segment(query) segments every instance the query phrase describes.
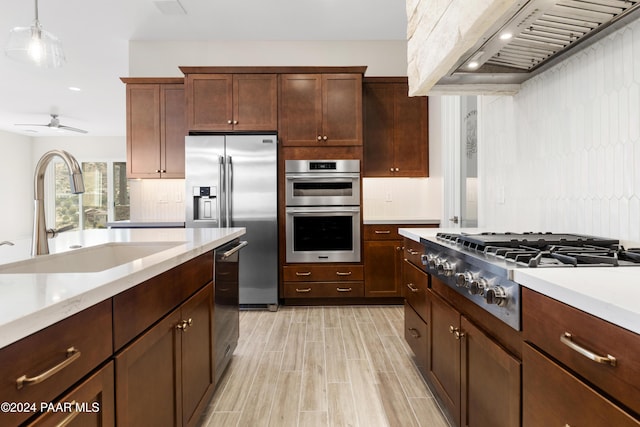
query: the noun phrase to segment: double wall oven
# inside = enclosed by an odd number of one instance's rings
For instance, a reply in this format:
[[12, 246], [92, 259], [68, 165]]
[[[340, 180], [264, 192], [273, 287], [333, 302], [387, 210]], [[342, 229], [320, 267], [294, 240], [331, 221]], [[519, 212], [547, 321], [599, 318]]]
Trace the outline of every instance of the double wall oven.
[[286, 200], [286, 263], [325, 262], [360, 262], [360, 160], [285, 160]]

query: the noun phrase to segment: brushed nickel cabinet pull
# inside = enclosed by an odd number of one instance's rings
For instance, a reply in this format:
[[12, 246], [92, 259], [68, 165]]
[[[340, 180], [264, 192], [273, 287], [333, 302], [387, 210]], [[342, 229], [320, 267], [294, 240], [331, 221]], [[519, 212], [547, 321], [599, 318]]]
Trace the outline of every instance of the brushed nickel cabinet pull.
[[416, 251], [410, 248], [408, 248], [407, 251], [410, 255], [417, 255], [421, 252], [417, 251]]
[[413, 292], [417, 292], [419, 291], [418, 287], [417, 289], [413, 283], [408, 283], [406, 286]]
[[61, 422], [56, 425], [56, 427], [65, 427], [69, 425], [79, 414], [80, 412], [76, 410], [76, 408], [77, 402], [74, 400], [68, 403], [71, 406], [72, 410], [67, 417], [64, 418]]
[[187, 319], [189, 320], [182, 320], [177, 326], [176, 324], [176, 328], [180, 330], [185, 331], [187, 328], [192, 326], [193, 322], [192, 318]]
[[352, 288], [339, 288], [339, 287], [335, 289], [339, 292], [351, 292], [352, 290]]
[[560, 336], [560, 341], [567, 346], [578, 353], [595, 362], [601, 364], [608, 364], [614, 367], [616, 366], [617, 362], [616, 358], [610, 355], [605, 356], [601, 356], [579, 345], [573, 341], [571, 333], [567, 332]]
[[310, 288], [303, 288], [305, 289], [296, 288], [296, 292], [301, 293], [306, 293], [311, 292], [312, 289]]
[[345, 272], [339, 272], [339, 271], [335, 273], [339, 276], [348, 276], [352, 275], [352, 272], [351, 271]]
[[296, 276], [310, 276], [311, 274], [310, 270], [309, 272], [295, 272]]
[[24, 375], [18, 378], [16, 382], [17, 389], [21, 389], [25, 386], [34, 385], [39, 383], [51, 377], [71, 364], [81, 356], [81, 352], [74, 347], [71, 347], [66, 350], [66, 356], [65, 360], [46, 371], [33, 377], [28, 377]]
[[465, 333], [461, 332], [460, 332], [459, 328], [453, 327], [455, 326], [450, 326], [449, 328], [449, 332], [454, 335], [455, 339], [458, 340], [465, 336]]
[[411, 333], [412, 337], [416, 339], [421, 337], [417, 329], [413, 328], [408, 328], [409, 332]]
[[389, 230], [374, 230], [374, 233], [377, 234], [390, 234], [391, 231]]

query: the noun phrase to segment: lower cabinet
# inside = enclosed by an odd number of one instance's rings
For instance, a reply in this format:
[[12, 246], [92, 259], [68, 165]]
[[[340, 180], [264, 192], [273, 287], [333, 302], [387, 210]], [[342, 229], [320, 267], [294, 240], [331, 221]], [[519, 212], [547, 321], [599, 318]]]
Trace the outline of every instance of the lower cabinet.
[[409, 303], [405, 302], [404, 310], [405, 314], [405, 339], [412, 350], [414, 354], [414, 361], [417, 367], [423, 376], [427, 376], [427, 371], [429, 364], [429, 324], [420, 317]]
[[61, 426], [68, 427], [107, 427], [115, 425], [114, 382], [114, 373], [113, 362], [110, 362], [58, 400], [50, 403], [51, 409], [27, 425], [35, 427]]
[[456, 425], [461, 426], [511, 427], [520, 425], [521, 389], [521, 362], [504, 349], [492, 338], [486, 334], [466, 317], [436, 294], [431, 291], [431, 316], [429, 364], [427, 377]]
[[213, 313], [213, 287], [210, 283], [115, 356], [116, 400], [116, 423], [121, 426], [151, 425], [156, 426], [191, 426], [197, 423], [201, 409], [213, 392], [214, 382], [213, 333], [212, 329]]
[[592, 388], [547, 357], [529, 345], [525, 345], [523, 349], [523, 380], [525, 386], [523, 396], [523, 427], [548, 426], [615, 427], [635, 427], [640, 426], [640, 421], [632, 417]]
[[358, 264], [298, 264], [283, 266], [284, 293], [283, 298], [288, 299], [333, 298], [364, 297], [363, 266]]

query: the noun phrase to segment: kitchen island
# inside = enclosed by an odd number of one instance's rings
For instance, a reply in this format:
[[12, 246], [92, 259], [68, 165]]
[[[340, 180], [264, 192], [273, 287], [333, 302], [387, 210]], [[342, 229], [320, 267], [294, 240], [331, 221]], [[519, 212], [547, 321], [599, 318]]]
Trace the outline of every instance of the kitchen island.
[[26, 421], [64, 425], [74, 419], [79, 425], [195, 425], [211, 397], [217, 382], [238, 342], [238, 252], [246, 243], [237, 239], [246, 233], [244, 228], [204, 229], [163, 229], [97, 230], [67, 233], [54, 241], [50, 255], [30, 258], [28, 242], [17, 242], [5, 251], [0, 266], [0, 379], [0, 395], [4, 405], [0, 414], [0, 425], [17, 425]]
[[[627, 262], [622, 254], [617, 267], [604, 264], [569, 264], [528, 259], [521, 255], [517, 264], [513, 257], [523, 248], [530, 253], [534, 243], [575, 240], [589, 242], [585, 248], [611, 240], [560, 233], [518, 237], [517, 233], [504, 234], [502, 230], [468, 229], [430, 229], [403, 228], [398, 231], [405, 239], [404, 245], [411, 249], [404, 266], [406, 271], [405, 338], [414, 352], [416, 363], [454, 425], [529, 426], [547, 425], [640, 426], [640, 367], [636, 362], [640, 346], [640, 308], [636, 303], [640, 293], [640, 282], [634, 262]], [[615, 245], [614, 256], [623, 250]], [[574, 242], [573, 253], [582, 245]], [[551, 253], [551, 246], [539, 256]], [[499, 418], [489, 415], [498, 413], [505, 414]]]

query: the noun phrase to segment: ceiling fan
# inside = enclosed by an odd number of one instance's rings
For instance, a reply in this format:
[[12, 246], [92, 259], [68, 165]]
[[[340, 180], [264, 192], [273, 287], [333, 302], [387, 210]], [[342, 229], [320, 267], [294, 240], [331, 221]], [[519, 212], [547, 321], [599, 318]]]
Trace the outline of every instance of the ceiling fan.
[[81, 133], [88, 133], [88, 131], [81, 129], [60, 124], [60, 121], [57, 114], [50, 114], [51, 118], [50, 122], [47, 124], [14, 124], [17, 126], [39, 126], [52, 128], [66, 130]]

